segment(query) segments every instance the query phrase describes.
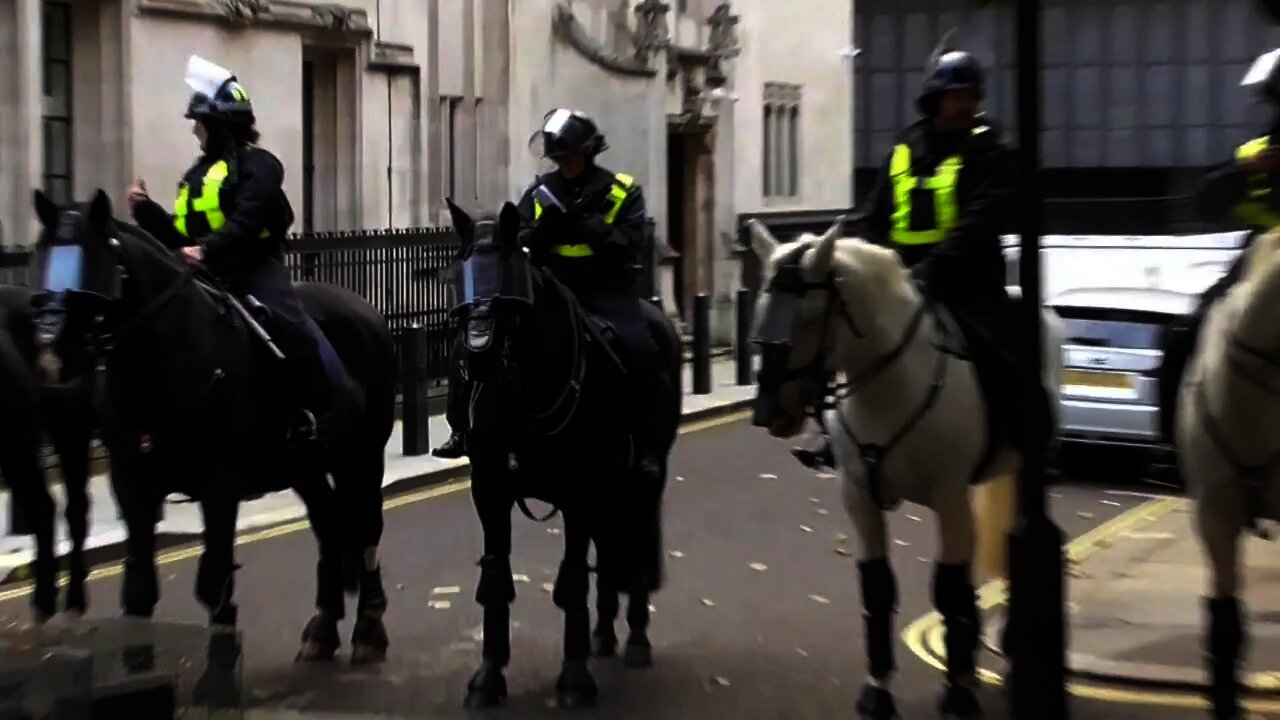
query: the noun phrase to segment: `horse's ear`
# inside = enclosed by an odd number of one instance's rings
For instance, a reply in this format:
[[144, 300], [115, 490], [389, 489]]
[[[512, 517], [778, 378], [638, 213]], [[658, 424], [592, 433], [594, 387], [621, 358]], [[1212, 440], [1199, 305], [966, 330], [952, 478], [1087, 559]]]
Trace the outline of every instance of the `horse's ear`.
[[498, 227], [500, 235], [500, 242], [507, 247], [513, 248], [517, 246], [521, 220], [520, 214], [517, 207], [514, 203], [506, 201], [500, 210]]
[[89, 220], [94, 228], [103, 229], [108, 227], [112, 219], [112, 210], [111, 201], [107, 193], [98, 187], [90, 203], [88, 215]]
[[778, 242], [764, 224], [758, 219], [753, 218], [746, 223], [751, 239], [751, 245], [758, 258], [762, 263], [768, 261], [778, 246]]
[[37, 216], [43, 227], [48, 228], [52, 228], [57, 225], [60, 209], [40, 188], [34, 191], [33, 201]]
[[845, 220], [845, 216], [839, 216], [824, 235], [819, 238], [813, 248], [813, 254], [805, 270], [807, 279], [813, 282], [820, 282], [830, 274], [833, 260], [836, 243], [841, 235]]
[[469, 245], [474, 239], [474, 222], [471, 218], [463, 209], [453, 202], [452, 198], [446, 197], [446, 203], [450, 213], [452, 224], [464, 246]]

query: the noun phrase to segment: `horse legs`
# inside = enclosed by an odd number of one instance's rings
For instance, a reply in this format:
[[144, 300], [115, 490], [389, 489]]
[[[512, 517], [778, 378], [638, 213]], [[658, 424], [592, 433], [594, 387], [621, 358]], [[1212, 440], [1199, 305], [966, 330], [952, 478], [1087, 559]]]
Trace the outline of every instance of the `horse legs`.
[[593, 648], [593, 654], [599, 657], [612, 657], [616, 655], [618, 641], [614, 626], [619, 609], [619, 593], [612, 580], [608, 575], [597, 573], [596, 597], [597, 624], [592, 634]]
[[27, 522], [35, 541], [34, 578], [34, 591], [31, 604], [34, 620], [41, 624], [57, 613], [57, 561], [55, 547], [55, 521], [56, 507], [45, 482], [37, 457], [37, 442], [33, 437], [30, 443], [14, 442], [12, 451], [0, 460], [14, 506], [11, 510]]
[[1239, 538], [1243, 522], [1236, 512], [1218, 513], [1202, 507], [1203, 501], [1197, 503], [1197, 517], [1198, 533], [1211, 567], [1211, 595], [1204, 600], [1207, 619], [1206, 656], [1210, 677], [1208, 694], [1214, 720], [1235, 720], [1244, 716], [1240, 701], [1239, 670], [1248, 641], [1243, 605], [1239, 597], [1244, 587], [1240, 566]]
[[109, 449], [111, 471], [110, 480], [116, 500], [126, 525], [126, 553], [121, 591], [121, 605], [123, 614], [131, 617], [150, 618], [159, 599], [159, 585], [155, 560], [156, 550], [156, 535], [155, 528], [159, 518], [160, 502], [150, 491], [146, 475], [146, 462], [134, 451], [112, 442]]
[[338, 625], [345, 615], [342, 561], [343, 557], [342, 530], [338, 516], [338, 495], [323, 475], [309, 475], [296, 485], [295, 490], [303, 500], [318, 548], [316, 604], [317, 613], [307, 622], [301, 637], [301, 647], [295, 658], [299, 661], [325, 661], [333, 659], [340, 645]]
[[562, 669], [556, 685], [559, 705], [566, 710], [593, 705], [599, 690], [588, 666], [590, 647], [590, 619], [588, 603], [589, 587], [588, 555], [591, 537], [589, 520], [578, 507], [563, 511], [565, 522], [565, 551], [558, 572], [553, 592], [553, 601], [564, 613], [564, 625]]
[[640, 589], [636, 589], [629, 593], [627, 612], [627, 620], [629, 633], [624, 655], [624, 666], [633, 669], [641, 669], [653, 667], [652, 647], [647, 635], [647, 630], [650, 619], [649, 608], [650, 594]]
[[975, 545], [974, 517], [968, 502], [968, 486], [958, 482], [955, 487], [940, 487], [935, 494], [934, 508], [938, 519], [940, 549], [932, 580], [932, 594], [935, 607], [943, 619], [945, 633], [944, 642], [947, 657], [946, 685], [939, 703], [939, 712], [947, 717], [970, 718], [980, 715], [981, 711], [976, 695], [976, 661], [980, 632], [980, 623], [972, 577], [972, 563]]
[[239, 502], [237, 497], [215, 491], [201, 501], [204, 549], [198, 561], [195, 596], [209, 611], [211, 634], [207, 651], [206, 668], [192, 690], [193, 704], [211, 707], [240, 707], [240, 692], [235, 671], [240, 659], [239, 640], [236, 631], [238, 609], [234, 602], [234, 573], [239, 568], [234, 559], [235, 537]]
[[52, 421], [53, 425], [69, 425], [69, 427], [54, 427], [50, 433], [53, 445], [58, 455], [66, 496], [66, 506], [64, 512], [72, 545], [69, 556], [69, 580], [63, 606], [69, 612], [82, 615], [89, 609], [86, 587], [88, 569], [84, 556], [89, 524], [90, 503], [88, 485], [90, 480], [89, 455], [92, 431], [92, 426], [80, 418], [57, 417]]
[[875, 504], [863, 482], [847, 475], [843, 485], [844, 504], [861, 543], [861, 559], [858, 564], [865, 628], [865, 637], [869, 676], [862, 689], [856, 707], [860, 717], [870, 720], [889, 720], [897, 716], [896, 706], [889, 686], [892, 674], [896, 668], [893, 645], [893, 618], [896, 613], [897, 599], [896, 579], [888, 559], [886, 525], [883, 513]]
[[510, 606], [517, 595], [510, 565], [511, 543], [511, 514], [514, 501], [502, 488], [490, 489], [491, 483], [503, 484], [504, 478], [489, 476], [485, 470], [473, 473], [472, 497], [483, 531], [484, 553], [479, 562], [480, 572], [475, 598], [483, 611], [483, 639], [481, 664], [468, 681], [464, 706], [472, 711], [497, 706], [504, 702], [508, 692], [504, 670], [510, 660]]
[[353, 526], [346, 541], [348, 561], [359, 565], [357, 613], [351, 639], [352, 646], [351, 659], [352, 664], [378, 663], [386, 659], [389, 643], [389, 637], [382, 619], [387, 608], [388, 600], [382, 581], [378, 549], [384, 527], [382, 511], [383, 498], [381, 489], [385, 462], [384, 447], [378, 446], [346, 467], [334, 469], [334, 482], [341, 506], [352, 510], [350, 520]]

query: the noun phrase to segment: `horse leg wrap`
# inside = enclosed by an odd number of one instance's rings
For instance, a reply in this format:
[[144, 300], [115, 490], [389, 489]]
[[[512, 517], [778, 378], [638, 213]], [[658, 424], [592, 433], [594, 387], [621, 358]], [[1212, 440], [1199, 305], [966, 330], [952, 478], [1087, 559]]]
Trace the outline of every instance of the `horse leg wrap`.
[[236, 625], [238, 614], [237, 607], [232, 600], [235, 586], [234, 573], [240, 566], [224, 558], [214, 557], [207, 551], [201, 555], [198, 563], [196, 587], [196, 597], [210, 611], [210, 623], [221, 625]]
[[896, 669], [893, 652], [893, 617], [896, 613], [897, 595], [896, 579], [886, 557], [858, 563], [866, 632], [866, 643], [870, 676], [878, 681], [885, 679]]
[[1208, 618], [1207, 659], [1211, 675], [1210, 688], [1210, 698], [1216, 718], [1236, 718], [1242, 711], [1239, 701], [1238, 667], [1243, 655], [1246, 637], [1241, 605], [1237, 597], [1205, 599]]
[[479, 565], [481, 571], [476, 593], [476, 602], [482, 606], [499, 605], [507, 605], [513, 602], [516, 596], [513, 577], [511, 571], [508, 558], [487, 555], [480, 558]]
[[935, 607], [943, 617], [945, 629], [945, 647], [947, 655], [947, 680], [949, 684], [956, 685], [971, 681], [975, 674], [975, 655], [978, 643], [979, 625], [975, 592], [972, 582], [971, 566], [967, 563], [957, 564], [938, 563], [935, 567], [932, 590]]
[[317, 564], [317, 585], [315, 602], [317, 609], [336, 620], [342, 620], [345, 615], [345, 600], [343, 592], [343, 584], [342, 569], [339, 563], [330, 558], [321, 558]]
[[583, 609], [589, 592], [589, 575], [585, 563], [577, 563], [562, 561], [559, 568], [553, 591], [553, 602], [559, 609], [567, 611], [577, 611]]

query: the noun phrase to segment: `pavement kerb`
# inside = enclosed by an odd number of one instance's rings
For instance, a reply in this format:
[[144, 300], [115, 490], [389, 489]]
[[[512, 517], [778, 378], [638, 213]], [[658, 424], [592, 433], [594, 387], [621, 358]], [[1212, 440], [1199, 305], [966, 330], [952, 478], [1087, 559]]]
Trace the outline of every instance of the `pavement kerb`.
[[[389, 501], [397, 497], [469, 478], [470, 463], [464, 461], [452, 466], [409, 475], [392, 481], [382, 488], [384, 498]], [[681, 427], [737, 414], [750, 406], [752, 399], [742, 399], [683, 413]], [[9, 599], [16, 589], [29, 586], [31, 567], [29, 563], [12, 568], [0, 581], [0, 602]], [[86, 559], [91, 568], [123, 559], [124, 541], [103, 544], [85, 551]], [[160, 533], [156, 536], [157, 552], [161, 553], [200, 541], [200, 535], [191, 533]], [[243, 532], [242, 535], [271, 534], [281, 527], [300, 522], [296, 517]], [[19, 588], [9, 587], [22, 583]], [[65, 582], [65, 575], [59, 582]]]
[[[1116, 686], [1117, 680], [1107, 677], [1105, 686], [1071, 681], [1066, 689], [1075, 697], [1102, 702], [1196, 710], [1207, 710], [1209, 706], [1198, 686], [1193, 689], [1175, 689], [1167, 685], [1160, 687]], [[1066, 545], [1067, 556], [1076, 562], [1109, 548], [1114, 539], [1138, 526], [1155, 521], [1168, 514], [1186, 506], [1187, 500], [1179, 498], [1163, 498], [1149, 501], [1130, 509]], [[945, 650], [941, 617], [934, 612], [919, 617], [903, 630], [902, 637], [909, 650], [926, 664], [941, 671], [945, 670]], [[979, 609], [987, 613], [1005, 603], [1005, 582], [992, 581], [978, 590]], [[1260, 698], [1256, 697], [1244, 699], [1245, 710], [1256, 713], [1280, 713], [1280, 701], [1273, 696]], [[1269, 673], [1255, 673], [1247, 677], [1250, 691], [1254, 693], [1273, 693], [1276, 682]], [[1003, 686], [1001, 674], [986, 668], [978, 668], [978, 677], [984, 684]], [[1100, 680], [1068, 671], [1071, 676], [1087, 679]]]

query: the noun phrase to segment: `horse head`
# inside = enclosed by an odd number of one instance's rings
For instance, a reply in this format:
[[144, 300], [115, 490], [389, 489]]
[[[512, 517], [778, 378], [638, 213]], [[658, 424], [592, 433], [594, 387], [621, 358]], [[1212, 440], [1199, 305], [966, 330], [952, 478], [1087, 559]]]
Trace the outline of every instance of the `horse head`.
[[118, 244], [113, 238], [110, 198], [100, 189], [88, 203], [60, 206], [38, 189], [34, 195], [34, 205], [40, 224], [32, 265], [38, 274], [32, 299], [41, 382], [48, 386], [63, 386], [83, 381], [97, 366], [90, 339], [98, 334], [111, 304], [121, 294], [120, 277], [116, 275]]
[[[40, 364], [46, 384], [77, 382], [96, 369], [98, 355], [109, 350], [125, 329], [138, 325], [139, 309], [158, 309], [160, 304], [154, 301], [159, 292], [147, 293], [147, 288], [158, 287], [162, 276], [186, 277], [184, 270], [162, 244], [135, 227], [113, 219], [111, 200], [100, 188], [89, 202], [59, 206], [39, 189], [34, 194], [34, 205], [40, 224], [33, 265], [39, 274], [33, 299]], [[168, 269], [159, 275], [138, 270], [150, 265]], [[149, 264], [137, 262], [144, 254], [157, 260]]]
[[841, 237], [845, 218], [841, 215], [821, 237], [807, 232], [791, 242], [779, 243], [759, 220], [748, 221], [753, 248], [764, 264], [764, 285], [755, 305], [755, 325], [749, 340], [762, 350], [753, 423], [777, 437], [792, 437], [802, 429], [804, 420], [824, 399], [829, 380], [837, 372], [852, 374], [874, 366], [906, 304], [885, 301], [910, 297], [913, 292], [904, 268], [894, 252], [854, 238]]
[[484, 217], [474, 220], [452, 201], [448, 200], [453, 225], [461, 241], [458, 260], [451, 269], [449, 287], [452, 299], [451, 313], [464, 335], [462, 345], [468, 376], [477, 381], [495, 380], [510, 368], [514, 344], [532, 308], [534, 300], [534, 272], [527, 253], [520, 247], [517, 237], [521, 220], [515, 205], [507, 201], [496, 217]]

